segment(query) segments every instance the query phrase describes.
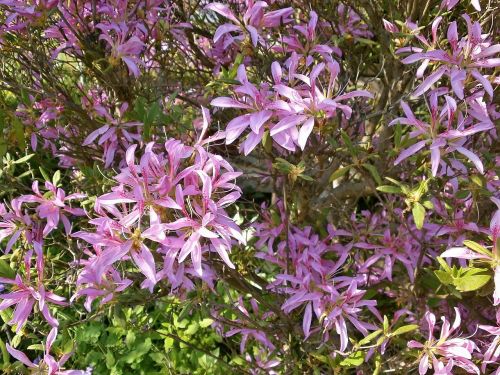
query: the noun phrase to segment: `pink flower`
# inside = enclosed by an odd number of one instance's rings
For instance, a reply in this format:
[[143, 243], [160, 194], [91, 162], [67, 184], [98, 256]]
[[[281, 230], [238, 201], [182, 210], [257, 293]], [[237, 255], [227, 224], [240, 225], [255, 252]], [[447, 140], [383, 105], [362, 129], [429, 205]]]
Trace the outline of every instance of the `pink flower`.
[[[283, 72], [281, 67], [276, 61], [271, 65], [272, 75], [275, 82], [273, 94], [267, 85], [262, 85], [260, 91], [253, 85], [249, 83], [243, 64], [238, 69], [238, 78], [243, 84], [234, 88], [234, 93], [238, 96], [242, 96], [241, 100], [225, 97], [220, 97], [213, 100], [211, 104], [219, 107], [243, 109], [251, 112], [237, 117], [230, 121], [226, 129], [226, 143], [231, 143], [249, 127], [252, 131], [243, 144], [244, 153], [247, 154], [253, 150], [262, 139], [267, 127], [270, 135], [279, 146], [291, 151], [295, 151], [297, 145], [303, 150], [316, 124], [322, 123], [326, 119], [334, 117], [339, 109], [346, 118], [350, 118], [352, 111], [351, 107], [341, 102], [357, 97], [373, 97], [369, 92], [362, 90], [356, 90], [348, 93], [335, 96], [334, 88], [340, 68], [337, 62], [332, 62], [327, 64], [321, 63], [312, 67], [309, 77], [295, 72], [299, 61], [297, 54], [293, 53], [289, 63], [288, 80], [288, 85], [282, 84]], [[321, 85], [319, 81], [320, 75], [326, 68], [328, 80], [328, 85]], [[325, 87], [322, 91], [319, 87]]]
[[[238, 227], [228, 216], [224, 209], [240, 197], [240, 191], [232, 181], [240, 175], [221, 157], [207, 152], [199, 145], [189, 147], [171, 138], [165, 144], [164, 152], [156, 152], [154, 142], [147, 145], [138, 164], [135, 160], [135, 144], [126, 151], [126, 166], [114, 179], [120, 184], [96, 199], [95, 211], [100, 216], [88, 222], [96, 227], [96, 232], [79, 231], [73, 235], [93, 245], [94, 253], [89, 252], [90, 258], [86, 260], [78, 282], [81, 287], [76, 296], [87, 296], [87, 309], [95, 298], [104, 297], [102, 303], [109, 301], [115, 291], [123, 290], [129, 283], [127, 279], [123, 280], [116, 273], [114, 264], [130, 259], [146, 278], [141, 285], [151, 290], [160, 279], [168, 278], [175, 288], [181, 285], [189, 286], [184, 274], [193, 273], [209, 282], [213, 274], [203, 262], [203, 253], [216, 252], [228, 267], [235, 268], [228, 255], [232, 245], [232, 238], [243, 244], [244, 240]], [[193, 268], [180, 266], [190, 256]], [[163, 268], [158, 271], [158, 260], [163, 259]], [[178, 262], [178, 268], [173, 264], [176, 258]]]
[[226, 143], [231, 144], [249, 127], [251, 131], [242, 145], [244, 154], [247, 155], [258, 145], [264, 136], [264, 132], [274, 112], [266, 108], [271, 102], [271, 97], [272, 93], [269, 89], [268, 85], [264, 84], [259, 88], [249, 82], [245, 71], [245, 67], [243, 64], [238, 67], [237, 77], [242, 85], [235, 87], [234, 92], [236, 95], [241, 97], [241, 99], [235, 99], [227, 97], [221, 97], [213, 99], [210, 105], [225, 108], [239, 108], [251, 112], [234, 118], [228, 124], [225, 130], [226, 134]]
[[63, 370], [62, 367], [66, 361], [71, 357], [71, 353], [63, 354], [58, 362], [50, 353], [50, 351], [57, 336], [57, 328], [53, 327], [47, 337], [45, 348], [44, 357], [39, 361], [36, 364], [29, 359], [26, 354], [14, 348], [10, 345], [6, 344], [7, 351], [15, 358], [21, 362], [33, 371], [37, 373], [49, 375], [90, 375], [89, 371], [73, 370]]
[[83, 142], [83, 146], [94, 144], [102, 148], [103, 155], [102, 158], [106, 168], [110, 167], [116, 159], [121, 160], [121, 158], [117, 158], [117, 154], [124, 155], [126, 150], [133, 144], [142, 142], [141, 130], [143, 123], [135, 121], [125, 121], [124, 119], [128, 114], [129, 103], [122, 103], [116, 111], [118, 114], [114, 115], [114, 106], [108, 103], [107, 104], [104, 98], [94, 97], [94, 102], [86, 105], [91, 112], [91, 116], [98, 122], [105, 122], [105, 124], [87, 135]]
[[136, 77], [140, 75], [139, 65], [143, 63], [138, 57], [144, 48], [144, 43], [135, 35], [128, 37], [129, 31], [128, 27], [125, 23], [115, 24], [105, 24], [101, 23], [95, 26], [103, 32], [99, 37], [99, 39], [105, 40], [111, 48], [110, 61], [111, 65], [117, 64], [120, 60], [126, 64], [130, 73]]
[[42, 195], [39, 190], [38, 181], [34, 181], [32, 185], [32, 189], [36, 195], [24, 195], [19, 198], [19, 202], [34, 203], [38, 203], [36, 210], [39, 217], [47, 221], [43, 231], [44, 236], [48, 235], [52, 230], [56, 228], [60, 220], [62, 221], [67, 235], [71, 232], [71, 224], [68, 218], [65, 214], [69, 214], [79, 216], [85, 216], [85, 211], [80, 208], [73, 208], [65, 203], [75, 199], [80, 199], [86, 197], [86, 194], [76, 193], [67, 196], [62, 188], [58, 188], [48, 181], [45, 182], [45, 186], [48, 192]]
[[493, 294], [494, 306], [500, 305], [500, 251], [498, 238], [500, 234], [500, 200], [494, 197], [491, 200], [498, 206], [492, 218], [490, 224], [490, 232], [493, 242], [493, 251], [490, 251], [485, 248], [480, 252], [464, 247], [454, 247], [447, 250], [441, 254], [441, 257], [446, 258], [457, 258], [462, 259], [475, 260], [482, 263], [486, 263], [494, 272], [494, 279], [495, 289]]
[[457, 111], [457, 103], [451, 96], [444, 95], [445, 102], [441, 108], [438, 107], [439, 93], [435, 91], [429, 95], [429, 101], [430, 123], [424, 122], [416, 117], [405, 101], [400, 102], [406, 117], [402, 117], [391, 121], [389, 125], [393, 125], [397, 123], [407, 125], [413, 126], [414, 130], [410, 134], [410, 138], [415, 138], [422, 139], [411, 146], [402, 151], [394, 163], [396, 165], [421, 150], [428, 144], [431, 156], [431, 169], [433, 177], [437, 175], [440, 164], [445, 165], [442, 161], [442, 156], [456, 151], [464, 156], [475, 165], [480, 173], [484, 173], [484, 168], [482, 163], [478, 156], [470, 150], [464, 147], [469, 137], [477, 133], [484, 132], [494, 128], [493, 122], [488, 118], [480, 118], [478, 122], [466, 127], [467, 122], [473, 121], [474, 117], [469, 117], [467, 121], [461, 111]]
[[500, 52], [500, 44], [492, 45], [487, 35], [481, 34], [481, 26], [479, 22], [472, 23], [468, 15], [464, 13], [463, 18], [467, 21], [468, 33], [467, 37], [460, 39], [457, 32], [457, 25], [455, 21], [450, 23], [447, 33], [447, 37], [451, 52], [441, 49], [430, 49], [426, 52], [421, 52], [414, 53], [402, 60], [403, 63], [410, 64], [421, 60], [435, 62], [439, 67], [423, 81], [417, 88], [413, 94], [415, 96], [419, 96], [424, 93], [445, 74], [449, 76], [452, 89], [459, 99], [463, 99], [465, 95], [464, 90], [465, 81], [470, 77], [480, 83], [491, 98], [493, 97], [493, 88], [488, 78], [479, 72], [478, 68], [492, 68], [500, 66], [500, 59], [491, 57]]
[[[442, 0], [440, 8], [445, 8], [449, 11], [456, 6], [459, 2], [459, 0]], [[472, 5], [477, 11], [481, 11], [481, 8], [479, 0], [472, 0], [470, 1]]]
[[477, 326], [482, 330], [488, 332], [493, 338], [491, 342], [488, 347], [484, 353], [482, 367], [481, 365], [481, 369], [485, 374], [487, 365], [493, 365], [498, 369], [492, 374], [496, 375], [500, 374], [500, 324], [497, 324], [497, 326], [493, 326], [481, 325]]
[[450, 371], [456, 366], [460, 367], [468, 373], [475, 373], [479, 375], [479, 370], [475, 364], [471, 361], [473, 351], [478, 349], [475, 343], [468, 339], [456, 337], [451, 339], [450, 337], [459, 327], [461, 322], [459, 310], [455, 308], [456, 318], [451, 328], [449, 323], [444, 316], [441, 318], [443, 322], [439, 339], [435, 338], [433, 333], [436, 321], [435, 315], [427, 311], [424, 318], [427, 321], [429, 334], [427, 341], [423, 344], [413, 340], [408, 343], [408, 348], [420, 349], [420, 355], [419, 374], [422, 375], [426, 374], [429, 368], [433, 368], [435, 374], [454, 374]]
[[43, 277], [44, 269], [44, 260], [41, 245], [35, 241], [34, 246], [36, 257], [36, 268], [38, 276], [36, 284], [33, 284], [31, 278], [31, 268], [32, 250], [27, 253], [24, 258], [25, 274], [24, 278], [17, 274], [14, 280], [1, 277], [0, 282], [6, 284], [12, 285], [11, 293], [0, 294], [1, 303], [0, 304], [0, 311], [14, 305], [16, 306], [12, 318], [7, 324], [17, 324], [16, 332], [19, 332], [25, 324], [36, 302], [40, 311], [48, 323], [54, 327], [58, 326], [58, 321], [51, 315], [47, 302], [63, 306], [67, 305], [64, 298], [53, 293], [45, 289]]
[[21, 203], [20, 198], [11, 200], [12, 211], [8, 211], [4, 204], [0, 204], [0, 216], [2, 220], [0, 222], [0, 242], [10, 236], [10, 238], [7, 243], [4, 252], [9, 253], [13, 246], [22, 235], [30, 242], [33, 240], [32, 227], [33, 223], [31, 217], [27, 214], [22, 212]]
[[234, 37], [231, 36], [230, 41], [243, 41], [247, 34], [255, 48], [259, 42], [265, 46], [265, 42], [260, 35], [262, 28], [269, 27], [276, 27], [291, 21], [290, 17], [293, 13], [293, 8], [285, 8], [265, 13], [264, 10], [269, 5], [264, 1], [257, 1], [249, 0], [245, 2], [245, 8], [241, 20], [232, 12], [228, 6], [221, 3], [215, 2], [208, 4], [205, 9], [211, 10], [219, 14], [233, 22], [233, 24], [227, 23], [219, 26], [214, 35], [213, 42], [216, 43], [223, 37], [236, 31], [237, 35]]

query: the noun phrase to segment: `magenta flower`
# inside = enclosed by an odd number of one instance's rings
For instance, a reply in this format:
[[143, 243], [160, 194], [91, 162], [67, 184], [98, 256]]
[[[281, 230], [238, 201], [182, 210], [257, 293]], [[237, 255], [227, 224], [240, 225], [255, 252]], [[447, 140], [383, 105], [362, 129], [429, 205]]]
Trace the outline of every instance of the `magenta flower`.
[[[216, 252], [227, 266], [235, 268], [228, 256], [234, 240], [245, 243], [240, 230], [223, 209], [239, 199], [240, 191], [232, 181], [240, 175], [221, 157], [208, 153], [199, 145], [189, 147], [176, 140], [168, 140], [165, 144], [165, 152], [156, 152], [154, 143], [148, 143], [138, 165], [135, 160], [135, 144], [126, 151], [126, 167], [114, 178], [119, 184], [112, 191], [97, 198], [95, 208], [98, 217], [88, 222], [96, 228], [95, 232], [80, 231], [72, 235], [93, 245], [94, 252], [88, 252], [90, 258], [84, 262], [84, 267], [78, 279], [79, 288], [76, 297], [85, 295], [87, 309], [94, 299], [103, 297], [102, 303], [109, 301], [115, 292], [119, 292], [129, 285], [129, 279], [123, 279], [116, 273], [115, 264], [130, 259], [145, 277], [142, 286], [151, 290], [162, 279], [168, 279], [174, 288], [181, 286], [190, 287], [186, 274], [195, 275], [209, 282], [214, 275], [203, 261], [203, 253]], [[193, 268], [181, 266], [190, 255]], [[158, 269], [162, 262], [164, 269]]]
[[319, 77], [325, 68], [325, 64], [321, 63], [312, 67], [309, 77], [296, 73], [298, 58], [297, 54], [293, 52], [290, 62], [288, 77], [288, 86], [282, 83], [283, 72], [281, 67], [276, 61], [272, 65], [272, 75], [275, 82], [274, 89], [274, 98], [271, 97], [272, 93], [266, 85], [262, 86], [260, 90], [248, 82], [243, 64], [238, 68], [238, 77], [242, 84], [234, 89], [235, 94], [244, 96], [242, 101], [227, 97], [220, 97], [213, 100], [211, 104], [215, 106], [230, 108], [237, 108], [252, 112], [237, 117], [230, 121], [226, 129], [226, 142], [231, 143], [241, 135], [246, 128], [250, 127], [252, 131], [243, 144], [244, 154], [251, 152], [262, 139], [267, 126], [270, 135], [279, 146], [291, 151], [295, 151], [297, 145], [303, 150], [314, 127], [325, 120], [336, 115], [337, 110], [341, 110], [345, 118], [350, 118], [352, 111], [351, 107], [341, 102], [356, 97], [373, 97], [369, 92], [362, 90], [357, 90], [341, 95], [335, 96], [334, 88], [340, 68], [337, 62], [332, 62], [326, 65], [329, 81], [324, 90], [320, 89]]
[[135, 35], [128, 37], [129, 31], [128, 27], [125, 23], [115, 24], [103, 24], [101, 23], [95, 26], [103, 32], [98, 38], [106, 41], [111, 49], [110, 61], [111, 65], [115, 65], [121, 60], [127, 65], [129, 72], [137, 78], [140, 74], [139, 66], [142, 65], [142, 61], [138, 57], [146, 45]]
[[[443, 8], [447, 7], [446, 8], [448, 11], [455, 7], [459, 2], [461, 0], [442, 0], [440, 7]], [[478, 11], [481, 11], [481, 8], [479, 0], [470, 0], [471, 5]]]
[[344, 35], [349, 34], [355, 37], [362, 38], [373, 38], [373, 33], [369, 29], [367, 25], [363, 22], [361, 18], [352, 8], [340, 3], [337, 8], [339, 19], [336, 28], [339, 35]]
[[48, 191], [43, 196], [39, 190], [38, 181], [34, 181], [32, 185], [32, 189], [35, 195], [24, 195], [19, 198], [19, 201], [30, 203], [38, 203], [36, 210], [39, 217], [47, 221], [43, 231], [44, 236], [48, 235], [52, 230], [56, 228], [60, 219], [65, 227], [66, 234], [70, 234], [71, 230], [71, 224], [66, 214], [69, 214], [79, 216], [83, 216], [86, 214], [84, 210], [80, 208], [73, 208], [65, 203], [75, 199], [80, 199], [86, 197], [86, 194], [74, 193], [67, 196], [62, 188], [58, 188], [48, 181], [45, 182], [45, 186]]
[[477, 326], [482, 330], [488, 332], [493, 338], [491, 342], [485, 352], [484, 352], [482, 365], [481, 368], [482, 372], [486, 373], [486, 368], [489, 364], [495, 366], [497, 370], [491, 374], [496, 375], [500, 374], [500, 325], [497, 321], [497, 326], [493, 326], [481, 325]]
[[[330, 62], [333, 61], [332, 54], [339, 56], [342, 56], [342, 52], [339, 48], [325, 44], [319, 44], [316, 30], [318, 26], [318, 16], [315, 11], [311, 11], [309, 16], [310, 18], [308, 23], [294, 26], [295, 33], [291, 33], [287, 36], [283, 36], [281, 40], [285, 45], [283, 47], [277, 46], [273, 49], [283, 52], [291, 53], [295, 52], [300, 57], [305, 57], [307, 66], [311, 65], [314, 60], [313, 55], [316, 53], [323, 57], [323, 59]], [[344, 27], [339, 24], [339, 28]]]
[[409, 278], [413, 283], [414, 275], [414, 262], [411, 256], [411, 254], [415, 251], [411, 240], [401, 231], [394, 235], [388, 228], [384, 232], [383, 237], [376, 243], [358, 242], [353, 246], [373, 250], [373, 254], [365, 260], [358, 271], [364, 273], [373, 272], [373, 266], [378, 262], [383, 261], [384, 263], [382, 274], [380, 276], [381, 280], [386, 278], [392, 282], [393, 268], [397, 260], [405, 266]]
[[128, 103], [122, 103], [118, 110], [117, 118], [113, 117], [109, 108], [101, 104], [97, 104], [93, 106], [97, 116], [103, 118], [106, 124], [90, 133], [83, 142], [82, 146], [87, 146], [96, 142], [98, 146], [103, 147], [103, 158], [105, 167], [110, 167], [115, 159], [118, 152], [124, 153], [130, 146], [136, 142], [141, 142], [142, 138], [140, 134], [142, 123], [134, 121], [132, 122], [123, 120], [128, 108]]
[[8, 211], [4, 204], [0, 204], [0, 215], [1, 219], [0, 224], [0, 242], [10, 236], [10, 238], [7, 243], [4, 252], [9, 253], [13, 246], [22, 235], [23, 235], [29, 243], [34, 239], [31, 231], [33, 223], [31, 217], [27, 214], [23, 213], [21, 207], [22, 202], [18, 199], [13, 199], [11, 202], [12, 211]]
[[416, 117], [405, 101], [400, 102], [406, 117], [402, 117], [391, 121], [389, 125], [393, 125], [397, 123], [413, 126], [415, 128], [410, 134], [410, 138], [414, 138], [423, 139], [402, 151], [394, 163], [396, 165], [419, 151], [428, 145], [430, 149], [431, 159], [431, 169], [433, 177], [437, 175], [440, 164], [446, 166], [441, 158], [442, 156], [456, 151], [464, 156], [475, 165], [480, 173], [484, 173], [483, 164], [477, 155], [465, 147], [465, 144], [471, 135], [478, 133], [487, 131], [494, 128], [494, 124], [489, 118], [466, 127], [466, 122], [461, 111], [458, 111], [456, 101], [450, 96], [444, 95], [445, 102], [440, 109], [438, 105], [438, 92], [432, 92], [429, 97], [429, 101], [430, 123], [426, 123]]
[[17, 324], [16, 332], [20, 332], [33, 310], [33, 306], [37, 303], [40, 311], [48, 323], [54, 327], [58, 327], [58, 322], [52, 315], [49, 310], [48, 303], [64, 306], [67, 305], [64, 298], [46, 290], [44, 284], [43, 278], [44, 270], [44, 260], [41, 245], [35, 241], [34, 246], [36, 258], [36, 270], [38, 275], [36, 284], [31, 281], [31, 270], [32, 250], [27, 253], [24, 258], [25, 274], [24, 278], [17, 274], [14, 280], [1, 277], [0, 283], [12, 285], [10, 293], [0, 294], [1, 303], [0, 304], [0, 311], [14, 305], [16, 305], [12, 319], [7, 323], [12, 325]]
[[272, 28], [291, 21], [290, 17], [293, 13], [293, 8], [285, 8], [265, 13], [264, 11], [269, 5], [264, 1], [259, 1], [247, 0], [245, 3], [245, 9], [241, 20], [232, 12], [228, 6], [221, 3], [215, 2], [208, 4], [205, 9], [211, 10], [219, 14], [233, 22], [232, 24], [228, 23], [219, 26], [214, 35], [213, 42], [216, 43], [223, 37], [231, 33], [236, 33], [236, 36], [231, 36], [230, 41], [242, 41], [246, 39], [248, 35], [253, 46], [256, 47], [259, 42], [265, 46], [265, 40], [259, 35], [263, 28]]
[[[362, 277], [356, 278], [345, 276], [336, 276], [337, 272], [343, 267], [348, 256], [348, 252], [344, 250], [340, 253], [336, 263], [323, 257], [334, 249], [326, 244], [327, 240], [322, 241], [307, 227], [304, 231], [294, 227], [288, 234], [289, 241], [278, 244], [276, 254], [259, 253], [258, 257], [268, 260], [283, 268], [283, 273], [277, 275], [276, 280], [269, 285], [268, 289], [275, 289], [289, 295], [281, 307], [285, 313], [289, 314], [299, 307], [303, 308], [302, 330], [306, 338], [322, 329], [328, 337], [330, 331], [334, 330], [340, 336], [340, 351], [345, 351], [348, 344], [347, 321], [365, 336], [369, 330], [377, 329], [374, 325], [362, 321], [359, 316], [365, 307], [377, 316], [379, 315], [375, 308], [376, 302], [372, 300], [363, 300], [365, 291], [357, 289], [358, 281], [362, 282]], [[288, 259], [293, 268], [293, 274], [286, 274]], [[319, 323], [319, 327], [312, 327], [314, 315]], [[290, 252], [284, 250], [287, 245]]]
[[443, 315], [442, 319], [442, 325], [439, 340], [434, 337], [434, 332], [436, 321], [435, 315], [427, 311], [424, 318], [427, 321], [429, 334], [427, 341], [423, 344], [419, 342], [412, 340], [408, 343], [408, 348], [420, 349], [420, 354], [419, 375], [425, 375], [431, 366], [436, 374], [447, 374], [452, 375], [452, 370], [454, 366], [460, 367], [468, 373], [475, 373], [479, 375], [479, 369], [471, 360], [473, 351], [478, 349], [475, 343], [468, 339], [457, 337], [451, 338], [452, 334], [458, 329], [461, 323], [460, 314], [459, 310], [455, 308], [456, 317], [452, 327]]
[[491, 57], [500, 52], [500, 44], [492, 45], [487, 34], [483, 35], [481, 31], [481, 26], [479, 22], [472, 22], [467, 14], [463, 14], [463, 18], [467, 21], [468, 33], [467, 37], [459, 39], [457, 31], [457, 23], [454, 21], [450, 23], [447, 33], [447, 37], [451, 52], [441, 49], [429, 50], [426, 52], [420, 52], [414, 53], [402, 60], [403, 63], [408, 64], [421, 60], [434, 62], [439, 67], [431, 74], [418, 86], [413, 95], [418, 96], [423, 94], [445, 74], [449, 77], [454, 92], [458, 98], [463, 99], [465, 95], [464, 88], [465, 81], [470, 77], [481, 84], [490, 97], [493, 97], [493, 88], [488, 78], [479, 72], [478, 68], [494, 68], [500, 65], [500, 59]]
[[268, 85], [264, 84], [259, 88], [249, 82], [245, 71], [245, 67], [243, 64], [238, 67], [237, 77], [241, 84], [234, 89], [234, 93], [242, 98], [240, 100], [227, 97], [220, 97], [213, 99], [210, 105], [225, 108], [240, 108], [251, 112], [234, 118], [228, 124], [225, 130], [226, 134], [226, 144], [232, 144], [248, 127], [252, 130], [242, 145], [244, 154], [247, 155], [259, 144], [263, 137], [266, 127], [274, 113], [266, 107], [271, 104], [271, 97], [272, 93], [269, 89]]
[[498, 240], [500, 236], [500, 199], [493, 197], [492, 201], [498, 206], [491, 220], [489, 234], [492, 236], [493, 250], [491, 251], [483, 247], [480, 253], [477, 248], [474, 250], [464, 247], [454, 247], [447, 250], [441, 254], [441, 257], [446, 258], [457, 258], [462, 259], [475, 260], [480, 263], [486, 263], [494, 272], [494, 279], [495, 289], [493, 294], [494, 306], [500, 305], [500, 253], [499, 242]]
[[7, 351], [15, 358], [31, 369], [32, 373], [37, 373], [49, 375], [90, 375], [89, 371], [73, 370], [62, 370], [63, 366], [71, 356], [71, 353], [63, 354], [58, 362], [50, 353], [53, 344], [57, 336], [57, 328], [53, 327], [47, 337], [45, 348], [44, 357], [39, 361], [36, 364], [29, 359], [26, 354], [14, 348], [10, 345], [6, 344]]

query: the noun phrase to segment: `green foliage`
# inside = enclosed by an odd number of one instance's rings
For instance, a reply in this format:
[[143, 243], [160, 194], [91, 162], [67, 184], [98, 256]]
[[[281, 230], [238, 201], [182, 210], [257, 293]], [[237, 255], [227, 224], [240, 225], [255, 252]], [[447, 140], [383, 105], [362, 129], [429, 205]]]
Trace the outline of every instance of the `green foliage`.
[[439, 270], [433, 272], [442, 284], [452, 289], [452, 293], [457, 294], [453, 289], [459, 292], [469, 292], [478, 290], [485, 286], [491, 279], [492, 275], [490, 270], [483, 268], [470, 267], [462, 268], [458, 268], [455, 266], [450, 267], [443, 259], [438, 257], [438, 260], [441, 266]]

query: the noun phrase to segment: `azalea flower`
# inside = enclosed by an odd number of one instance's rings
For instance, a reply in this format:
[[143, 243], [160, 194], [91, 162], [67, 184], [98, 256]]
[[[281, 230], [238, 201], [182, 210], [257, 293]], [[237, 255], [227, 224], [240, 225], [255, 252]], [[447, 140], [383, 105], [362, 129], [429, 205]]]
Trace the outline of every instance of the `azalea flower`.
[[86, 197], [86, 194], [74, 193], [67, 196], [63, 189], [57, 187], [49, 181], [45, 181], [45, 187], [48, 191], [44, 194], [40, 193], [38, 181], [34, 181], [32, 185], [32, 190], [36, 194], [24, 195], [19, 198], [19, 202], [34, 203], [38, 203], [36, 210], [39, 217], [47, 221], [43, 231], [44, 236], [48, 235], [52, 230], [56, 228], [60, 219], [65, 227], [66, 234], [70, 234], [71, 230], [71, 223], [66, 215], [69, 214], [77, 216], [83, 216], [86, 214], [84, 210], [80, 208], [73, 208], [65, 203], [75, 199], [80, 199]]
[[91, 132], [84, 140], [82, 145], [87, 146], [95, 143], [99, 146], [103, 147], [103, 156], [105, 167], [110, 167], [115, 160], [117, 152], [125, 152], [133, 143], [142, 141], [140, 130], [143, 124], [136, 121], [124, 121], [123, 119], [128, 109], [128, 103], [122, 103], [118, 109], [118, 113], [116, 117], [112, 116], [110, 109], [106, 106], [99, 104], [93, 106], [93, 110], [96, 112], [95, 115], [103, 118], [106, 124]]
[[[443, 8], [447, 7], [445, 8], [449, 11], [457, 5], [460, 1], [461, 0], [442, 0], [440, 7]], [[473, 7], [478, 11], [481, 11], [481, 8], [479, 0], [471, 0], [470, 2]]]
[[22, 212], [22, 201], [18, 198], [12, 200], [11, 203], [12, 210], [10, 212], [4, 204], [0, 204], [0, 242], [10, 236], [8, 241], [4, 250], [5, 253], [9, 253], [13, 246], [22, 235], [30, 242], [33, 240], [33, 235], [32, 231], [33, 227], [33, 223], [30, 215]]
[[430, 94], [428, 107], [430, 115], [430, 122], [428, 123], [417, 118], [406, 102], [401, 101], [401, 105], [406, 117], [396, 118], [388, 124], [393, 125], [397, 123], [407, 125], [413, 126], [414, 130], [410, 134], [410, 138], [425, 138], [419, 141], [402, 151], [393, 164], [397, 165], [423, 148], [428, 145], [430, 150], [431, 158], [431, 171], [433, 176], [437, 175], [440, 164], [444, 164], [441, 159], [443, 155], [456, 151], [464, 156], [474, 164], [480, 173], [484, 173], [484, 167], [479, 157], [472, 151], [464, 147], [469, 137], [474, 134], [487, 131], [494, 128], [493, 122], [488, 119], [484, 121], [465, 127], [464, 115], [458, 110], [456, 101], [448, 95], [444, 95], [445, 103], [440, 109], [438, 105], [438, 92], [435, 91]]
[[25, 353], [14, 348], [10, 345], [6, 344], [7, 351], [15, 358], [31, 369], [33, 373], [37, 373], [49, 375], [91, 375], [92, 371], [90, 370], [85, 371], [79, 370], [62, 370], [63, 366], [71, 356], [71, 353], [63, 354], [58, 361], [49, 353], [57, 336], [57, 328], [53, 327], [47, 337], [44, 354], [43, 358], [35, 363], [28, 359]]
[[441, 257], [446, 258], [454, 258], [476, 260], [481, 263], [487, 263], [494, 272], [494, 278], [495, 288], [493, 296], [494, 302], [494, 306], [500, 305], [500, 245], [499, 241], [500, 233], [500, 199], [493, 197], [492, 201], [497, 205], [497, 209], [494, 214], [491, 220], [489, 234], [491, 235], [493, 244], [493, 250], [489, 251], [481, 246], [472, 249], [464, 247], [454, 247], [447, 250], [441, 254]]
[[435, 374], [453, 374], [452, 370], [454, 366], [460, 367], [468, 373], [475, 373], [479, 375], [479, 369], [471, 360], [473, 352], [478, 349], [475, 343], [469, 339], [457, 337], [451, 338], [452, 334], [459, 328], [461, 321], [459, 309], [455, 308], [455, 321], [450, 328], [450, 324], [444, 316], [441, 318], [442, 322], [441, 332], [438, 340], [434, 336], [434, 332], [436, 321], [435, 315], [428, 311], [424, 317], [428, 325], [429, 334], [427, 340], [423, 344], [419, 342], [412, 340], [408, 342], [408, 348], [420, 349], [419, 375], [425, 375], [432, 366]]
[[7, 323], [12, 325], [17, 324], [16, 333], [19, 333], [27, 321], [36, 302], [39, 310], [48, 323], [54, 327], [57, 327], [59, 323], [52, 315], [47, 304], [51, 303], [62, 306], [66, 306], [65, 298], [46, 290], [44, 284], [44, 259], [41, 244], [35, 242], [34, 247], [36, 258], [36, 263], [37, 279], [36, 284], [32, 282], [31, 275], [31, 270], [32, 250], [27, 253], [24, 258], [25, 276], [16, 275], [15, 279], [11, 279], [0, 277], [0, 282], [4, 284], [12, 285], [10, 293], [0, 294], [0, 311], [14, 305], [15, 307], [12, 319]]
[[[199, 143], [193, 147], [186, 146], [178, 141], [171, 139], [166, 142], [164, 148], [165, 152], [157, 151], [154, 143], [147, 144], [138, 164], [135, 157], [136, 145], [130, 146], [126, 153], [125, 166], [114, 178], [118, 183], [112, 190], [96, 199], [95, 210], [99, 217], [89, 220], [90, 224], [95, 226], [95, 232], [80, 231], [72, 235], [91, 244], [93, 248], [78, 279], [79, 288], [76, 297], [85, 295], [87, 309], [95, 298], [103, 297], [102, 304], [110, 300], [115, 292], [121, 291], [129, 285], [129, 281], [116, 274], [116, 263], [131, 259], [146, 279], [140, 284], [151, 291], [160, 280], [166, 278], [177, 288], [182, 285], [189, 289], [191, 285], [184, 275], [192, 273], [210, 283], [213, 274], [203, 261], [203, 253], [216, 252], [228, 267], [235, 268], [228, 255], [233, 243], [233, 239], [241, 243], [245, 241], [238, 226], [230, 219], [224, 209], [239, 198], [240, 191], [233, 181], [240, 175], [222, 157], [208, 153]], [[179, 265], [191, 256], [192, 268]], [[179, 266], [173, 265], [176, 258]]]
[[425, 79], [417, 88], [413, 94], [415, 96], [419, 96], [423, 94], [444, 75], [449, 76], [452, 89], [459, 99], [464, 99], [464, 89], [465, 81], [470, 77], [480, 83], [491, 98], [493, 97], [493, 88], [488, 78], [478, 71], [479, 68], [494, 68], [500, 65], [500, 59], [492, 57], [500, 52], [500, 44], [493, 45], [489, 39], [489, 34], [481, 34], [481, 25], [477, 21], [473, 23], [468, 15], [464, 14], [462, 17], [466, 20], [468, 31], [467, 37], [459, 38], [457, 31], [457, 25], [456, 21], [451, 22], [448, 28], [447, 37], [451, 52], [441, 49], [428, 50], [427, 52], [415, 52], [401, 61], [405, 64], [410, 64], [421, 60], [434, 62], [438, 66], [436, 70]]
[[99, 40], [105, 40], [111, 49], [110, 60], [110, 65], [116, 65], [121, 59], [127, 66], [130, 74], [136, 77], [140, 75], [139, 65], [142, 65], [142, 61], [138, 57], [146, 45], [135, 35], [128, 37], [129, 31], [128, 27], [125, 23], [115, 24], [105, 24], [101, 23], [95, 26], [103, 32], [99, 36]]
[[255, 48], [259, 42], [265, 46], [265, 42], [259, 34], [263, 28], [270, 28], [291, 22], [290, 16], [294, 13], [292, 8], [285, 8], [269, 12], [264, 11], [269, 5], [264, 1], [245, 0], [243, 16], [240, 21], [227, 5], [217, 2], [213, 2], [207, 5], [205, 9], [211, 10], [219, 14], [233, 22], [224, 24], [218, 27], [214, 35], [213, 42], [216, 43], [225, 35], [236, 32], [236, 36], [231, 36], [230, 41], [243, 41], [248, 34], [252, 44]]
[[[312, 64], [314, 60], [313, 55], [316, 53], [323, 57], [326, 61], [333, 62], [332, 53], [338, 56], [342, 56], [342, 51], [337, 47], [324, 44], [319, 44], [318, 39], [318, 34], [316, 30], [318, 27], [318, 16], [315, 11], [311, 11], [309, 15], [310, 18], [308, 23], [294, 26], [294, 28], [297, 32], [282, 37], [283, 46], [277, 46], [272, 48], [278, 51], [288, 53], [296, 53], [298, 57], [305, 57], [307, 67]], [[339, 24], [339, 28], [344, 27]], [[344, 9], [339, 6], [339, 9]]]
[[482, 372], [486, 373], [487, 366], [492, 365], [496, 367], [496, 371], [491, 374], [496, 375], [500, 374], [500, 324], [497, 324], [497, 326], [479, 325], [478, 328], [487, 332], [493, 337], [493, 339], [484, 353], [481, 369]]
[[219, 97], [212, 100], [211, 105], [224, 108], [240, 108], [251, 112], [234, 118], [228, 124], [225, 130], [226, 136], [226, 144], [232, 144], [249, 126], [251, 131], [242, 145], [244, 154], [247, 155], [259, 144], [263, 137], [266, 126], [275, 112], [266, 108], [271, 102], [272, 91], [270, 91], [269, 86], [264, 84], [259, 88], [249, 82], [246, 73], [244, 64], [238, 66], [237, 77], [241, 85], [234, 88], [235, 95], [241, 95], [241, 99], [235, 99], [228, 97]]

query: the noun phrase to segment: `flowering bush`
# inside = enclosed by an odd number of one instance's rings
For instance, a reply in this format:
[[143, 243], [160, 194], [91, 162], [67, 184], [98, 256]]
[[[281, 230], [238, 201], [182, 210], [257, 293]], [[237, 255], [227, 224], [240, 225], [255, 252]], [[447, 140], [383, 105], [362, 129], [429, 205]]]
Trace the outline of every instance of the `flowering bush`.
[[500, 197], [497, 95], [500, 50], [495, 3], [481, 0], [368, 1], [232, 0], [223, 2], [151, 0], [0, 0], [0, 313], [0, 368], [4, 374], [208, 374], [236, 373], [253, 374], [381, 374], [500, 374]]

